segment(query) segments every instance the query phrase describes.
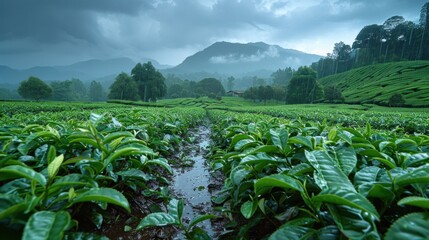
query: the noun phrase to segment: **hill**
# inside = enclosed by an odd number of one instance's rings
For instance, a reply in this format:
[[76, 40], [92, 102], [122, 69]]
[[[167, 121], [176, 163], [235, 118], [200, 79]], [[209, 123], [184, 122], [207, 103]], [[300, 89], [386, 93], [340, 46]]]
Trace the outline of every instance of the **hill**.
[[[12, 89], [17, 87], [20, 81], [27, 79], [30, 76], [35, 76], [45, 81], [69, 80], [67, 79], [77, 78], [85, 82], [96, 80], [104, 82], [107, 81], [106, 84], [110, 84], [114, 80], [115, 76], [121, 72], [125, 72], [130, 73], [132, 68], [136, 65], [136, 62], [128, 58], [116, 58], [112, 59], [104, 60], [95, 59], [78, 62], [70, 65], [60, 66], [52, 66], [34, 67], [27, 69], [20, 70], [11, 68], [7, 66], [0, 66], [0, 87]], [[154, 60], [150, 59], [142, 59], [142, 62], [151, 61], [156, 68], [168, 67], [160, 64]]]
[[297, 68], [303, 65], [308, 65], [320, 58], [320, 56], [306, 53], [291, 49], [285, 49], [275, 45], [270, 45], [262, 42], [242, 44], [243, 43], [217, 42], [203, 50], [198, 52], [193, 55], [188, 57], [180, 64], [173, 68], [164, 70], [163, 73], [173, 73], [179, 75], [186, 75], [197, 74], [201, 75], [203, 74], [232, 75], [237, 77], [248, 76], [255, 76], [264, 77], [268, 76], [277, 69], [288, 67]]
[[403, 95], [407, 105], [416, 107], [429, 105], [429, 61], [408, 61], [404, 62], [399, 62], [379, 64], [363, 67], [338, 74], [319, 79], [320, 83], [325, 86], [335, 85], [340, 88], [347, 103], [374, 103], [383, 105], [387, 104], [389, 98], [395, 93], [399, 93]]

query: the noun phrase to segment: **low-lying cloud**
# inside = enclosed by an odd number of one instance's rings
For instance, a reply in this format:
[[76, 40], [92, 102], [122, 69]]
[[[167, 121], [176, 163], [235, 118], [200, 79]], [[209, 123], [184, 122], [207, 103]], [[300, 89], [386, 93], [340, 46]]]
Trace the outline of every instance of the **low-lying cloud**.
[[274, 46], [270, 46], [266, 51], [262, 51], [262, 53], [259, 49], [255, 54], [248, 55], [240, 54], [241, 55], [236, 54], [232, 54], [216, 56], [210, 58], [209, 60], [211, 63], [218, 64], [228, 64], [237, 63], [254, 62], [258, 62], [266, 58], [271, 58], [280, 57], [279, 53], [278, 48]]

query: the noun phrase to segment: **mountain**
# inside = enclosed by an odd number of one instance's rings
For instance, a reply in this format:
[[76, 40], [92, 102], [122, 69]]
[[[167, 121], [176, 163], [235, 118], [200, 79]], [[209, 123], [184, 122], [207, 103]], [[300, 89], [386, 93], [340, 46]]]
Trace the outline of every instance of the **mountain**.
[[[128, 58], [113, 58], [115, 59], [102, 60], [94, 59], [75, 63], [70, 65], [62, 66], [52, 66], [34, 67], [22, 70], [13, 69], [7, 66], [0, 66], [0, 87], [9, 88], [9, 89], [16, 88], [22, 80], [26, 80], [30, 76], [35, 76], [45, 81], [69, 80], [67, 79], [77, 78], [85, 82], [88, 82], [94, 80], [101, 80], [106, 82], [106, 84], [113, 82], [115, 76], [122, 72], [130, 73], [132, 68], [136, 65], [136, 62]], [[144, 58], [142, 62], [151, 61], [154, 66], [159, 69], [171, 66], [163, 65], [152, 59]]]
[[319, 79], [318, 82], [325, 86], [335, 86], [340, 89], [344, 97], [346, 103], [373, 103], [383, 105], [387, 105], [389, 98], [396, 93], [402, 94], [406, 105], [416, 107], [429, 106], [429, 72], [429, 61], [406, 61], [404, 62], [395, 62], [380, 64], [376, 64], [355, 69], [346, 72], [333, 75]]
[[180, 64], [173, 68], [164, 70], [165, 73], [172, 73], [180, 75], [194, 73], [215, 73], [223, 75], [245, 76], [250, 74], [263, 75], [274, 72], [278, 69], [287, 67], [298, 68], [299, 66], [308, 65], [320, 59], [321, 56], [306, 53], [291, 49], [285, 49], [275, 45], [271, 45], [261, 42], [242, 44], [243, 43], [217, 42], [207, 48], [188, 57]]

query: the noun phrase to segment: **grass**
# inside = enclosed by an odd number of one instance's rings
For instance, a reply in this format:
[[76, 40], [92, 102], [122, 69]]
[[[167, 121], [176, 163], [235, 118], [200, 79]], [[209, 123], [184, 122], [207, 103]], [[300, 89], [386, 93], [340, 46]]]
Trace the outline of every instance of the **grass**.
[[373, 65], [360, 68], [323, 78], [318, 81], [325, 86], [335, 85], [340, 88], [345, 98], [346, 103], [374, 103], [383, 105], [387, 105], [389, 99], [394, 93], [398, 93], [402, 94], [408, 106], [417, 107], [429, 106], [429, 61], [409, 61], [405, 62], [400, 62], [380, 64]]

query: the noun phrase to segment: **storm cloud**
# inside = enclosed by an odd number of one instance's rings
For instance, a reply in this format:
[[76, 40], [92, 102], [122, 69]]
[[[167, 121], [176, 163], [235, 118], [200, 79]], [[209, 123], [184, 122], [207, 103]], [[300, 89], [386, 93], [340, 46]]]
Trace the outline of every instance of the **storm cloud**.
[[[411, 21], [418, 21], [420, 8], [428, 0], [308, 0], [304, 1], [292, 0], [131, 0], [124, 1], [112, 0], [48, 0], [44, 1], [24, 0], [0, 0], [0, 64], [20, 68], [43, 65], [61, 65], [94, 58], [103, 59], [119, 57], [129, 57], [137, 61], [143, 58], [152, 58], [166, 64], [178, 64], [187, 56], [208, 46], [216, 41], [247, 42], [256, 42], [261, 41], [307, 52], [323, 55], [331, 51], [334, 43], [341, 41], [351, 44], [360, 29], [369, 24], [381, 24], [388, 18], [395, 15], [400, 15]], [[233, 61], [237, 56], [220, 56], [213, 61]]]

